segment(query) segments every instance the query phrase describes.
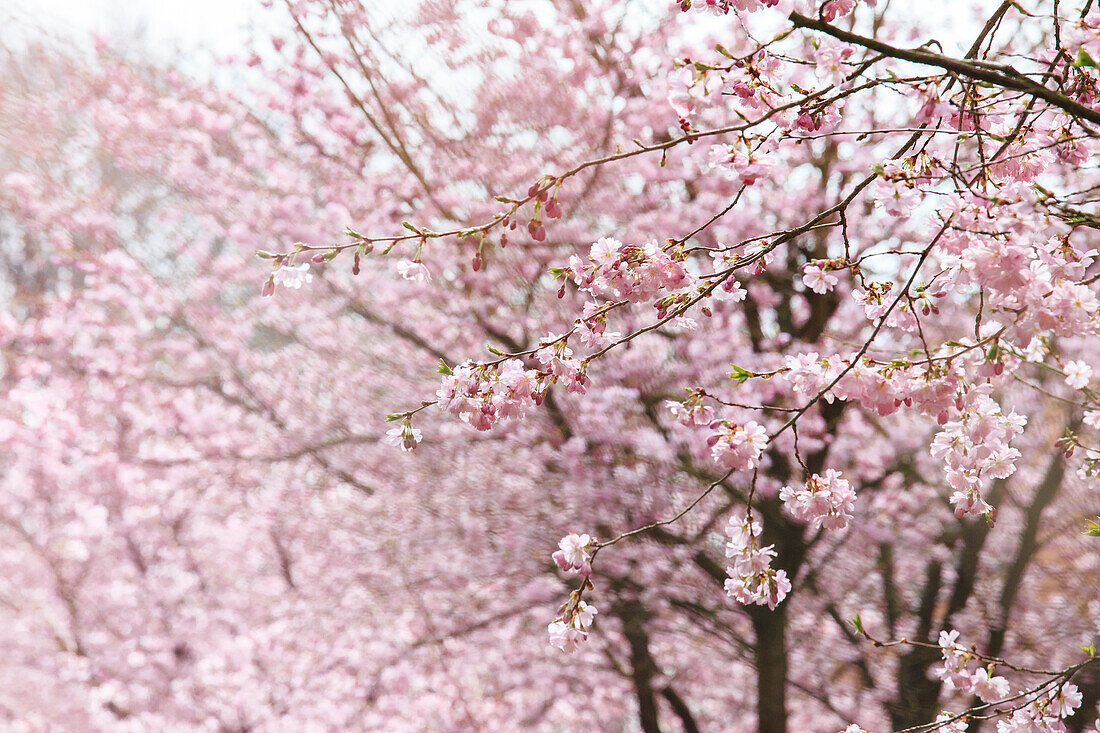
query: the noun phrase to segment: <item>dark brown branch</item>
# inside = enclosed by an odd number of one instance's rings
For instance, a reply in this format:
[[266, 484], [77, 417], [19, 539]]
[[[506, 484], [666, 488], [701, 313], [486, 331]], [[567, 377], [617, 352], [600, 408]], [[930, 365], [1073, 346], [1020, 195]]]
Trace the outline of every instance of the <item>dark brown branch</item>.
[[1043, 100], [1077, 118], [1100, 124], [1100, 113], [1028, 78], [1009, 66], [988, 64], [980, 64], [943, 55], [924, 49], [901, 49], [875, 39], [858, 35], [821, 21], [804, 16], [798, 13], [792, 13], [789, 18], [796, 28], [803, 28], [820, 32], [844, 42], [860, 46], [888, 57], [919, 64], [937, 67], [966, 78], [989, 83], [1002, 88], [1021, 92]]

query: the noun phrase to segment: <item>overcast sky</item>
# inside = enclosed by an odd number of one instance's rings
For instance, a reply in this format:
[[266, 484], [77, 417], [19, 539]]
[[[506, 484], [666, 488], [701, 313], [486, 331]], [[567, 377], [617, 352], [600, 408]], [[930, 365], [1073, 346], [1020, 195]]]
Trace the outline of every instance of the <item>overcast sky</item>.
[[114, 38], [131, 34], [144, 27], [151, 43], [188, 51], [204, 48], [220, 53], [229, 53], [245, 38], [247, 24], [258, 16], [258, 0], [0, 0], [0, 21], [5, 14], [32, 21], [37, 25], [52, 31], [79, 36], [91, 30]]

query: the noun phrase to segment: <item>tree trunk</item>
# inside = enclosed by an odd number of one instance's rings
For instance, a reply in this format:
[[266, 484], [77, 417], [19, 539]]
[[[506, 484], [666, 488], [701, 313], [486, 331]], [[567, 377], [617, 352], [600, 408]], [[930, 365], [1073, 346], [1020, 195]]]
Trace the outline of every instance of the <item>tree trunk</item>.
[[773, 611], [763, 608], [754, 608], [751, 613], [755, 636], [755, 652], [757, 671], [757, 709], [759, 733], [787, 733], [786, 685], [787, 673], [787, 653], [785, 643], [785, 633], [787, 621], [785, 601]]

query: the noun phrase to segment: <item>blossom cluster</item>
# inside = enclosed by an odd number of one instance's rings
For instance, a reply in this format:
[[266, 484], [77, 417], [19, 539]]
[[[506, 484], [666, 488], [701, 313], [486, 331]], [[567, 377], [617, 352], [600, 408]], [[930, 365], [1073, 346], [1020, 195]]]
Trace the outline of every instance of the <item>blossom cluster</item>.
[[947, 420], [955, 403], [957, 375], [947, 372], [938, 375], [937, 380], [928, 380], [928, 369], [912, 366], [878, 365], [865, 358], [852, 364], [838, 355], [820, 356], [816, 351], [786, 357], [783, 375], [795, 392], [813, 399], [823, 392], [823, 398], [828, 402], [838, 399], [856, 402], [882, 416], [893, 414], [902, 406], [918, 406], [923, 413], [940, 417], [942, 422]]
[[[890, 415], [903, 405], [918, 407], [924, 414], [935, 416], [943, 427], [931, 443], [931, 454], [944, 462], [948, 483], [954, 490], [951, 500], [957, 516], [984, 515], [991, 519], [992, 507], [981, 498], [981, 490], [987, 479], [1008, 477], [1014, 473], [1021, 452], [1009, 444], [1026, 426], [1026, 417], [1011, 410], [1007, 415], [991, 395], [993, 388], [989, 383], [972, 386], [961, 385], [958, 374], [946, 370], [931, 381], [926, 368], [915, 366], [875, 366], [866, 359], [849, 367], [837, 356], [822, 357], [812, 352], [787, 357], [784, 377], [796, 392], [814, 397], [823, 391], [826, 401], [834, 399], [854, 400], [882, 415]], [[838, 378], [837, 384], [826, 390]]]
[[578, 572], [586, 578], [591, 574], [591, 551], [595, 545], [595, 541], [587, 534], [581, 534], [571, 533], [560, 540], [558, 550], [553, 553], [552, 558], [557, 566], [562, 570], [568, 572]]
[[[1034, 338], [1096, 334], [1100, 328], [1100, 299], [1085, 280], [1087, 271], [1097, 258], [1097, 250], [1072, 243], [1065, 236], [1053, 236], [1038, 244], [1023, 223], [1012, 225], [1021, 232], [999, 235], [977, 233], [995, 217], [987, 202], [958, 202], [950, 231], [946, 232], [939, 245], [947, 272], [947, 282], [960, 291], [977, 287], [983, 291], [986, 307], [1009, 318], [1017, 341], [1023, 345]], [[1034, 194], [1020, 183], [1003, 187], [999, 195], [1008, 204], [1028, 204]]]
[[992, 508], [980, 495], [985, 478], [1006, 478], [1015, 472], [1020, 451], [1008, 444], [1012, 439], [1023, 431], [1027, 418], [1012, 411], [1006, 416], [991, 395], [992, 385], [984, 384], [967, 391], [958, 398], [956, 405], [957, 417], [947, 422], [933, 440], [930, 450], [931, 454], [944, 462], [949, 485], [955, 490], [950, 499], [956, 516], [985, 515], [992, 521]]
[[709, 152], [709, 168], [721, 170], [727, 178], [750, 187], [758, 180], [768, 174], [770, 169], [775, 165], [775, 158], [768, 154], [774, 151], [777, 144], [770, 138], [754, 146], [746, 139], [742, 139], [736, 144], [712, 145]]
[[811, 523], [816, 527], [824, 527], [828, 529], [843, 529], [847, 527], [853, 513], [856, 494], [849, 481], [843, 478], [840, 473], [832, 469], [827, 469], [824, 477], [814, 474], [798, 490], [787, 485], [781, 489], [779, 496], [793, 516], [801, 521]]
[[598, 611], [595, 607], [581, 599], [583, 589], [592, 587], [588, 579], [591, 574], [591, 565], [592, 553], [596, 546], [595, 540], [587, 534], [570, 533], [559, 541], [559, 549], [552, 554], [552, 559], [559, 568], [568, 573], [579, 572], [585, 579], [582, 590], [573, 591], [566, 602], [560, 607], [557, 618], [548, 625], [549, 644], [571, 654], [582, 643], [588, 639], [588, 631]]
[[598, 611], [595, 607], [572, 595], [570, 599], [561, 609], [561, 615], [548, 625], [549, 641], [551, 645], [568, 653], [575, 651], [588, 637], [588, 630], [591, 626]]
[[437, 395], [439, 408], [457, 416], [478, 430], [488, 430], [500, 419], [523, 417], [528, 407], [541, 402], [543, 391], [543, 376], [537, 371], [525, 368], [519, 359], [507, 359], [500, 363], [485, 365], [468, 361], [455, 367], [443, 376]]
[[728, 541], [726, 547], [726, 556], [730, 561], [727, 571], [729, 577], [725, 582], [725, 590], [740, 603], [766, 605], [773, 610], [786, 596], [792, 587], [785, 570], [771, 568], [771, 560], [777, 556], [773, 545], [761, 546], [758, 540], [763, 527], [748, 516], [734, 516], [729, 521], [727, 529]]
[[707, 444], [710, 449], [713, 460], [722, 467], [733, 470], [744, 470], [756, 467], [763, 451], [767, 446], [768, 440], [765, 428], [754, 421], [748, 421], [743, 426], [728, 420], [719, 420], [711, 423], [710, 428], [713, 432], [707, 439]]
[[1050, 694], [1032, 701], [1026, 706], [1014, 711], [1010, 717], [997, 721], [997, 733], [1064, 733], [1068, 730], [1062, 719], [1069, 717], [1082, 703], [1082, 694], [1073, 683], [1064, 683]]
[[950, 688], [979, 697], [983, 701], [988, 703], [1000, 700], [1008, 696], [1010, 689], [1008, 679], [993, 675], [992, 665], [984, 666], [974, 666], [976, 658], [972, 652], [957, 643], [959, 632], [955, 630], [941, 632], [938, 640], [942, 658], [942, 665], [935, 673], [948, 684]]
[[684, 426], [690, 427], [710, 425], [715, 419], [715, 413], [713, 408], [703, 403], [703, 395], [699, 393], [694, 393], [686, 400], [682, 402], [668, 399], [665, 404], [675, 419]]
[[625, 244], [614, 238], [602, 237], [591, 245], [587, 263], [577, 255], [571, 255], [567, 270], [580, 290], [597, 297], [638, 302], [652, 299], [665, 292], [689, 288], [695, 281], [695, 276], [684, 267], [682, 251], [663, 249], [654, 240], [642, 246]]

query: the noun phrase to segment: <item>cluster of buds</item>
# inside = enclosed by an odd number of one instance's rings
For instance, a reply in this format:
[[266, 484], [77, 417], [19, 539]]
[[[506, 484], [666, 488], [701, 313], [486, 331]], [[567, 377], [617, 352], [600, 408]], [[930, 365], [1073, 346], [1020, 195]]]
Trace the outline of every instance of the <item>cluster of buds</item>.
[[[546, 239], [546, 230], [542, 222], [543, 214], [548, 219], [559, 219], [562, 215], [562, 209], [557, 199], [557, 191], [562, 181], [551, 176], [544, 176], [530, 186], [527, 193], [529, 198], [535, 201], [533, 214], [527, 225], [527, 230], [532, 239], [540, 242]], [[501, 221], [502, 228], [513, 231], [517, 228], [519, 222], [507, 214]], [[498, 197], [499, 201], [518, 205], [523, 202], [505, 197]], [[507, 240], [507, 235], [502, 232], [501, 245], [505, 247]], [[555, 188], [553, 194], [550, 193], [551, 188]]]

